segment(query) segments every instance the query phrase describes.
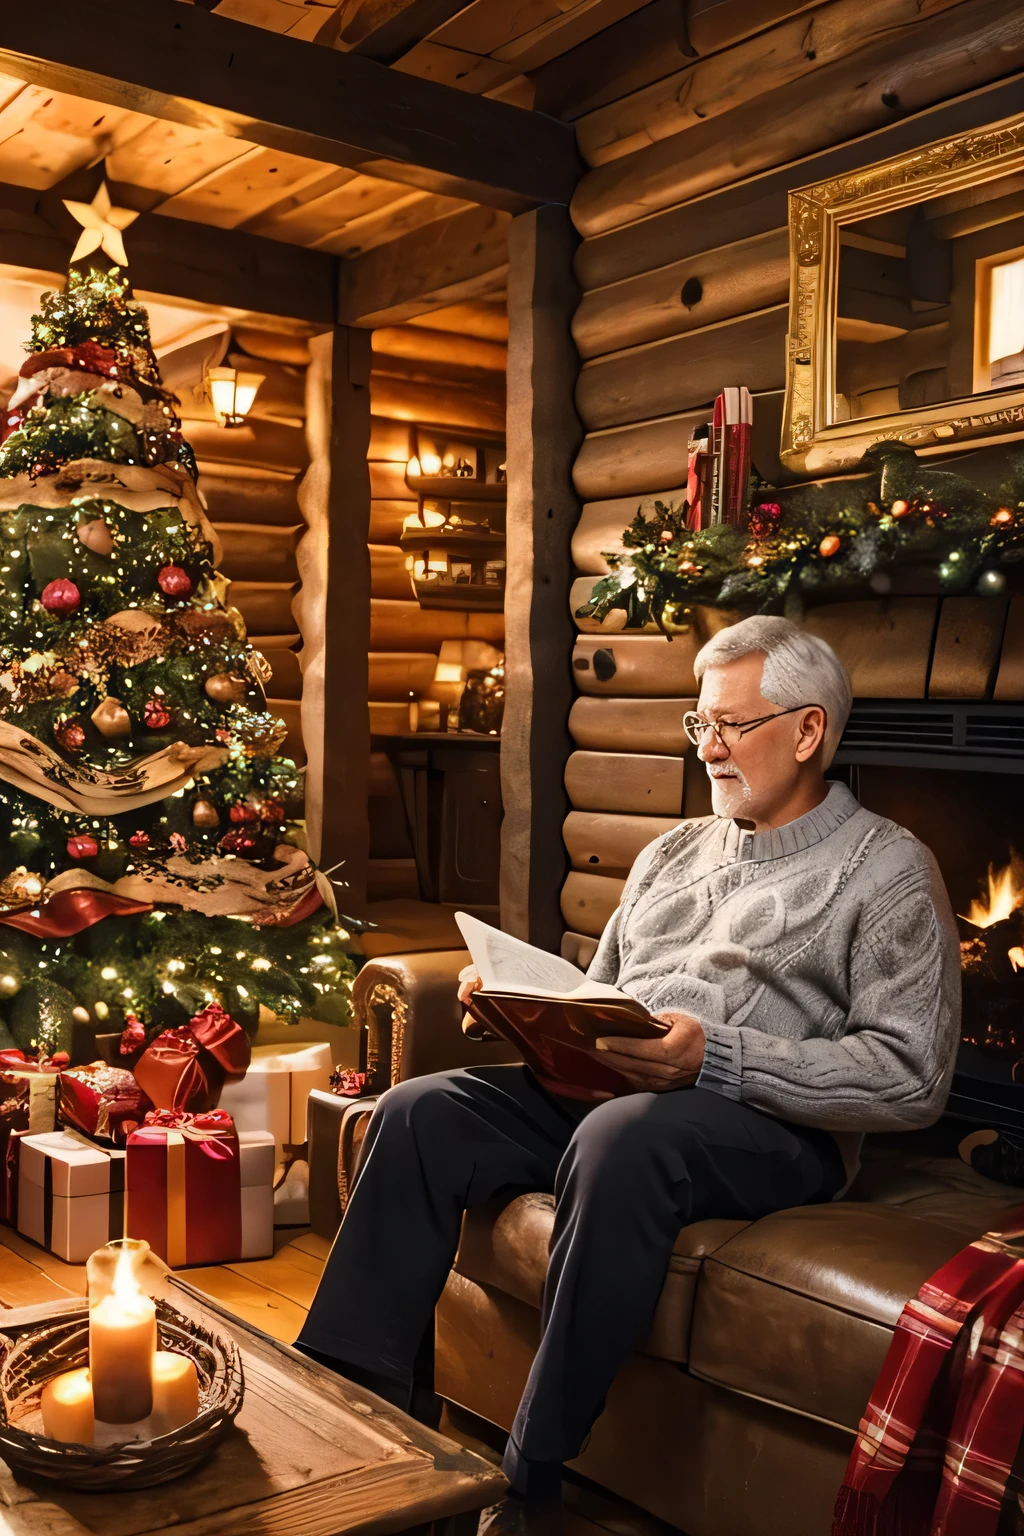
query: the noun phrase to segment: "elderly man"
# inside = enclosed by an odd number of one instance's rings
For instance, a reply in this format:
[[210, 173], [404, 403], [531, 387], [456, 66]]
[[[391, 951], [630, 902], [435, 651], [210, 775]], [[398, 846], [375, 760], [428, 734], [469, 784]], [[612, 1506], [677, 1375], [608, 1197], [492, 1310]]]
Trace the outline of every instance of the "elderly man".
[[[862, 808], [847, 788], [824, 778], [850, 711], [850, 682], [830, 647], [783, 619], [758, 616], [720, 632], [698, 654], [699, 708], [683, 722], [711, 778], [713, 817], [682, 822], [639, 856], [588, 973], [633, 995], [672, 1028], [656, 1041], [609, 1039], [600, 1043], [636, 1092], [595, 1106], [545, 1093], [523, 1066], [479, 1068], [407, 1081], [383, 1095], [368, 1130], [359, 1178], [298, 1346], [415, 1411], [429, 1401], [433, 1310], [455, 1255], [463, 1210], [497, 1195], [553, 1190], [556, 1215], [543, 1307], [543, 1335], [507, 1448], [505, 1467], [514, 1493], [547, 1495], [557, 1487], [562, 1463], [578, 1454], [617, 1370], [651, 1323], [676, 1238], [683, 1225], [711, 1216], [754, 1220], [778, 1209], [834, 1199], [852, 1178], [864, 1132], [915, 1129], [936, 1120], [945, 1103], [958, 1033], [959, 972], [956, 930], [934, 859], [908, 832]], [[466, 976], [463, 1000], [480, 980]]]

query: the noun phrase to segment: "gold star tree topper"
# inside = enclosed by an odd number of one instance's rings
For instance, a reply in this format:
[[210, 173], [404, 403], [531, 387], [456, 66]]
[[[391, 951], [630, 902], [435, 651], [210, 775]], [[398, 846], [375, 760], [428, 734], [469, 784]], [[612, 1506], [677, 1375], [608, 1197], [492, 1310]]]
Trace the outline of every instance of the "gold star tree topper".
[[136, 211], [112, 206], [107, 184], [103, 182], [90, 204], [65, 199], [63, 204], [82, 227], [82, 231], [71, 257], [72, 263], [100, 248], [118, 265], [123, 267], [129, 264], [121, 234], [139, 216]]

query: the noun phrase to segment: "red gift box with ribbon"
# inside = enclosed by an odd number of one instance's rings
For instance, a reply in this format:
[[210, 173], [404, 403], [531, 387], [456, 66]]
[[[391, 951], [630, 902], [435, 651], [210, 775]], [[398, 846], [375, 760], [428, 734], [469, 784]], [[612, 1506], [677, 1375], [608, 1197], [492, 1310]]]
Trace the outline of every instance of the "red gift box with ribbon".
[[145, 1124], [129, 1136], [126, 1151], [126, 1234], [144, 1240], [172, 1268], [268, 1256], [273, 1250], [273, 1201], [274, 1141], [270, 1133], [237, 1134], [231, 1116], [220, 1110], [194, 1114], [180, 1111], [156, 1110], [147, 1115]]
[[251, 1057], [250, 1041], [239, 1025], [217, 1004], [212, 1004], [193, 1017], [189, 1024], [162, 1033], [154, 1039], [135, 1064], [134, 1073], [136, 1080], [157, 1108], [163, 1110], [203, 1113], [215, 1108], [226, 1077], [244, 1075]]
[[58, 1079], [58, 1115], [61, 1125], [74, 1129], [93, 1139], [123, 1147], [129, 1135], [143, 1123], [146, 1115], [154, 1106], [130, 1071], [101, 1062], [63, 1070]]
[[67, 1055], [62, 1052], [55, 1058], [28, 1058], [16, 1047], [0, 1051], [0, 1220], [13, 1223], [15, 1202], [11, 1196], [11, 1182], [6, 1173], [7, 1148], [13, 1133], [23, 1134], [52, 1132], [56, 1125], [56, 1085], [60, 1070], [67, 1065]]

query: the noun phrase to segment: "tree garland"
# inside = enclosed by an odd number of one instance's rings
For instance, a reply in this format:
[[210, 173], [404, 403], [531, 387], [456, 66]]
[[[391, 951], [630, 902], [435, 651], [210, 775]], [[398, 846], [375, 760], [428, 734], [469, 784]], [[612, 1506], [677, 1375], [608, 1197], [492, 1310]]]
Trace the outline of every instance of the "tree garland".
[[660, 502], [641, 506], [623, 536], [626, 553], [605, 555], [612, 572], [595, 584], [590, 601], [577, 610], [577, 616], [602, 621], [615, 609], [625, 610], [628, 628], [653, 624], [667, 633], [678, 624], [686, 605], [697, 603], [755, 612], [799, 611], [804, 602], [887, 595], [895, 590], [999, 594], [1024, 554], [1024, 457], [1012, 460], [1008, 482], [993, 496], [961, 475], [922, 464], [904, 444], [879, 444], [865, 457], [866, 475], [778, 492], [762, 484], [753, 494], [746, 526], [719, 525], [695, 532], [686, 529], [686, 505]]

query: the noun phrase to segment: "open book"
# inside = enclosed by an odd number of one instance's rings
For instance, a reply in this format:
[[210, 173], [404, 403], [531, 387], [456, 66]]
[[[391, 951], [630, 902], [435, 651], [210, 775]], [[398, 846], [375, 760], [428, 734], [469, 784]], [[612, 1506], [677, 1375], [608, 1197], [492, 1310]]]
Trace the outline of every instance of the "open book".
[[459, 911], [454, 916], [484, 985], [468, 1003], [468, 1011], [477, 1022], [515, 1044], [544, 1087], [555, 1093], [581, 1098], [603, 1098], [635, 1091], [624, 1077], [600, 1057], [596, 1040], [616, 1037], [655, 1038], [667, 1032], [668, 1026], [653, 1018], [643, 1005], [611, 985], [591, 981], [575, 966], [560, 957], [538, 949]]

